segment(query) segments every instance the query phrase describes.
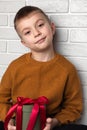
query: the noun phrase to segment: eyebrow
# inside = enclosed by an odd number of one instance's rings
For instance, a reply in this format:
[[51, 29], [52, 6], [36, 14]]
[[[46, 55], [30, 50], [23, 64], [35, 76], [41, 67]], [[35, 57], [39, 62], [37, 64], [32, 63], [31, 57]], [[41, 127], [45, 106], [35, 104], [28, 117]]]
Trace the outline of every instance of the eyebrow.
[[22, 34], [25, 30], [29, 30], [29, 27], [27, 27], [23, 29], [22, 32]]

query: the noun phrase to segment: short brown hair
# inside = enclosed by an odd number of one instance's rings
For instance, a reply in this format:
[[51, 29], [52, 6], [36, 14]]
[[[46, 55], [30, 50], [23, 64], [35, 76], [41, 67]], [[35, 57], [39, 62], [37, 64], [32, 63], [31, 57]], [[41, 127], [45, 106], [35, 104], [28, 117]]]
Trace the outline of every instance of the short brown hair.
[[40, 8], [33, 6], [25, 6], [21, 8], [16, 14], [14, 20], [14, 27], [16, 30], [16, 22], [21, 19], [27, 16], [31, 13], [35, 11], [39, 11], [40, 12], [45, 16], [48, 21], [50, 21], [48, 17]]

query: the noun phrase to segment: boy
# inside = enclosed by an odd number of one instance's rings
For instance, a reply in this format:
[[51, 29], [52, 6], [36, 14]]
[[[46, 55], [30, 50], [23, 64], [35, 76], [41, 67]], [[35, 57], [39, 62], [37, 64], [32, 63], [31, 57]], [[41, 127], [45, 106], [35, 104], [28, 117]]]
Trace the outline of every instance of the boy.
[[[29, 53], [25, 54], [12, 62], [3, 76], [0, 86], [0, 118], [3, 122], [4, 120], [7, 112], [11, 106], [12, 104], [16, 103], [17, 97], [19, 96], [32, 98], [34, 99], [39, 97], [40, 96], [45, 96], [49, 99], [49, 103], [47, 106], [47, 115], [46, 126], [44, 130], [56, 129], [58, 130], [62, 129], [64, 130], [68, 128], [73, 129], [85, 130], [87, 128], [86, 126], [78, 125], [80, 126], [74, 125], [68, 125], [70, 124], [74, 122], [78, 119], [79, 119], [82, 111], [82, 94], [79, 80], [75, 67], [67, 60], [62, 56], [56, 53], [53, 46], [53, 37], [55, 33], [55, 27], [54, 23], [51, 22], [44, 12], [40, 9], [36, 7], [30, 6], [26, 6], [22, 8], [21, 8], [17, 13], [14, 20], [14, 26], [21, 40], [21, 43], [25, 46], [31, 49], [31, 53]], [[13, 120], [11, 119], [8, 125], [8, 130], [16, 130], [16, 128], [13, 124]]]

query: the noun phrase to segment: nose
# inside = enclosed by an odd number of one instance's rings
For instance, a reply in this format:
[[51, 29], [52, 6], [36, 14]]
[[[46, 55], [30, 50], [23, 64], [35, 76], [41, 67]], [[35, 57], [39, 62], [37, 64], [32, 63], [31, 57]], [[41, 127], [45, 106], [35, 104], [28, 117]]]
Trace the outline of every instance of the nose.
[[40, 35], [41, 34], [39, 30], [35, 28], [34, 27], [33, 32], [34, 37], [36, 37]]

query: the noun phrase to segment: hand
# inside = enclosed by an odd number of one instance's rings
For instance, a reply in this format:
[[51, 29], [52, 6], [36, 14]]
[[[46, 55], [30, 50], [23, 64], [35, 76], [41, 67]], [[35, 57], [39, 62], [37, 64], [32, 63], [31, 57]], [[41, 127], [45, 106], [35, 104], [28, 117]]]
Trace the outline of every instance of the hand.
[[58, 124], [58, 120], [55, 118], [47, 118], [46, 121], [46, 125], [44, 129], [42, 130], [50, 130]]
[[16, 126], [14, 126], [14, 119], [11, 119], [8, 124], [8, 130], [16, 130]]

